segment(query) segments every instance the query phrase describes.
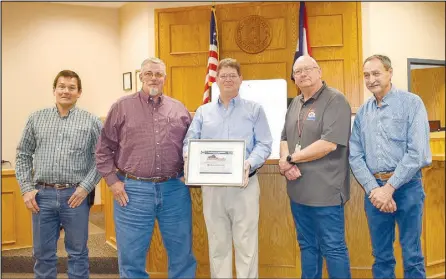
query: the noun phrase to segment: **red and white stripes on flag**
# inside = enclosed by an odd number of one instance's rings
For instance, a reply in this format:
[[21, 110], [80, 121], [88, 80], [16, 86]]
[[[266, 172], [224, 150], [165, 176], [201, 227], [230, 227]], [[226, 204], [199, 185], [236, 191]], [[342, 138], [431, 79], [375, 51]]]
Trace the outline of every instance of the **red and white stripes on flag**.
[[217, 28], [215, 12], [215, 8], [213, 6], [211, 10], [210, 33], [210, 40], [209, 55], [207, 67], [207, 71], [205, 81], [205, 85], [203, 97], [203, 104], [210, 102], [210, 89], [212, 85], [216, 80], [217, 72], [217, 68], [219, 59], [218, 44]]
[[[299, 57], [303, 55], [307, 55], [312, 56], [311, 46], [310, 46], [308, 23], [307, 14], [305, 4], [305, 2], [300, 2], [299, 15], [299, 35], [296, 48], [296, 52], [295, 52], [292, 66], [293, 66], [295, 62]], [[291, 75], [291, 79], [294, 80], [294, 77], [292, 73]]]

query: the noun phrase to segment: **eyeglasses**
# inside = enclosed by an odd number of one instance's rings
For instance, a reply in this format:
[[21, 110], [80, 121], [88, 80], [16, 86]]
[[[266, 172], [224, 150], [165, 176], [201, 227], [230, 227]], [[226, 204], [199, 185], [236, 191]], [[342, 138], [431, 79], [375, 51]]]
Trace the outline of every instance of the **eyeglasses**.
[[72, 86], [68, 87], [62, 84], [58, 84], [60, 85], [57, 85], [56, 89], [60, 91], [63, 91], [68, 88], [69, 93], [70, 92], [73, 92], [77, 90], [77, 87], [76, 86]]
[[303, 73], [307, 74], [311, 72], [314, 68], [315, 69], [319, 67], [304, 67], [306, 68], [298, 69], [297, 69], [293, 71], [293, 75], [299, 75]]
[[228, 75], [222, 74], [224, 75], [220, 75], [219, 78], [224, 80], [226, 79], [230, 79], [232, 80], [238, 78], [239, 76], [234, 74]]
[[153, 73], [149, 71], [144, 73], [143, 72], [143, 76], [148, 78], [152, 78], [154, 75], [156, 79], [157, 77], [158, 79], [164, 77], [165, 75], [164, 73], [160, 73], [160, 72]]

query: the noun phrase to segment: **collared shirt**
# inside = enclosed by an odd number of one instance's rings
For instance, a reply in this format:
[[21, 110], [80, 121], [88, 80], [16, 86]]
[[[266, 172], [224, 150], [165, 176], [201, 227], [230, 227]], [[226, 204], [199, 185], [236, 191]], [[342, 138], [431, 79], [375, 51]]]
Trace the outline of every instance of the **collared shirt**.
[[36, 111], [28, 119], [21, 139], [17, 147], [16, 162], [16, 175], [22, 194], [34, 190], [36, 182], [55, 183], [78, 183], [90, 193], [100, 181], [100, 176], [96, 168], [94, 157], [95, 148], [102, 125], [99, 118], [90, 113], [75, 107], [70, 110], [68, 116], [61, 117], [56, 107]]
[[412, 93], [400, 90], [392, 86], [391, 90], [383, 97], [380, 108], [374, 96], [361, 106], [356, 115], [350, 141], [350, 154], [349, 159], [352, 171], [358, 181], [365, 189], [367, 193], [379, 186], [373, 174], [381, 172], [395, 172], [387, 182], [397, 189], [410, 180], [422, 167], [431, 164], [432, 160], [429, 144], [429, 127], [426, 109], [420, 97]]
[[198, 108], [184, 140], [184, 154], [187, 154], [188, 142], [189, 139], [244, 139], [246, 143], [246, 159], [250, 164], [252, 172], [262, 166], [271, 153], [272, 143], [272, 138], [266, 116], [264, 111], [260, 104], [243, 99], [238, 95], [234, 98], [230, 100], [227, 110], [219, 99], [217, 103], [210, 103], [203, 105]]
[[303, 94], [295, 97], [288, 109], [282, 134], [281, 141], [287, 141], [290, 155], [295, 152], [296, 145], [301, 144], [301, 150], [319, 140], [323, 140], [337, 144], [337, 148], [323, 157], [312, 161], [296, 164], [303, 176], [291, 181], [287, 181], [288, 194], [294, 202], [310, 206], [331, 206], [343, 204], [350, 198], [350, 176], [348, 160], [348, 142], [350, 133], [351, 115], [351, 109], [345, 96], [336, 89], [329, 87], [323, 82], [322, 86], [312, 97], [305, 101]]
[[107, 117], [96, 149], [96, 161], [98, 170], [105, 179], [108, 185], [112, 185], [119, 180], [116, 174], [117, 168], [133, 175], [145, 178], [167, 176], [175, 176], [181, 173], [183, 168], [182, 147], [183, 140], [191, 121], [191, 116], [183, 104], [177, 100], [161, 94], [156, 104], [152, 98], [141, 91], [122, 98], [113, 104]]

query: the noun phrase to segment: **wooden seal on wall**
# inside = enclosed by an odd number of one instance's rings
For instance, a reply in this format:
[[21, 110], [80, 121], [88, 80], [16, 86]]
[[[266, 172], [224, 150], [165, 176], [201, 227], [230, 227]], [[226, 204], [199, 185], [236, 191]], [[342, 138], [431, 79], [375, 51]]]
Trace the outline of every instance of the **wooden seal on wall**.
[[268, 47], [271, 42], [272, 36], [272, 31], [266, 19], [260, 16], [255, 15], [251, 15], [240, 20], [237, 26], [235, 38], [237, 44], [244, 52], [253, 54], [262, 52]]

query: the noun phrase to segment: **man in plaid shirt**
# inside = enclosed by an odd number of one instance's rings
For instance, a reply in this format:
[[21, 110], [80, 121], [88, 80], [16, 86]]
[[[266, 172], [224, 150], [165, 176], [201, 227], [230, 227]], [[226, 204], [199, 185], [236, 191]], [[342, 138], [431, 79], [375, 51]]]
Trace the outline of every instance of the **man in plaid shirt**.
[[17, 147], [16, 166], [16, 175], [25, 204], [33, 213], [32, 217], [33, 225], [33, 253], [36, 260], [34, 268], [35, 278], [57, 278], [57, 258], [56, 254], [61, 224], [65, 232], [65, 247], [68, 254], [68, 278], [89, 278], [88, 247], [87, 249], [89, 207], [87, 199], [88, 194], [94, 190], [100, 179], [100, 175], [97, 171], [94, 158], [95, 147], [99, 136], [102, 125], [100, 119], [92, 114], [76, 107], [76, 103], [82, 92], [81, 80], [75, 72], [68, 70], [62, 70], [55, 78], [53, 84], [53, 93], [56, 98], [55, 106], [35, 112], [28, 118], [22, 137]]

